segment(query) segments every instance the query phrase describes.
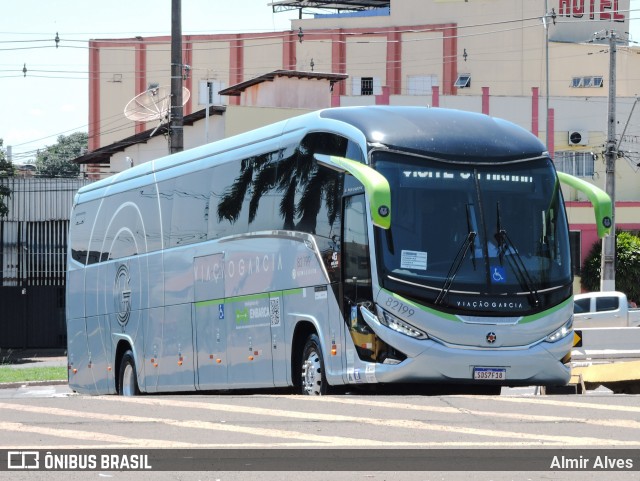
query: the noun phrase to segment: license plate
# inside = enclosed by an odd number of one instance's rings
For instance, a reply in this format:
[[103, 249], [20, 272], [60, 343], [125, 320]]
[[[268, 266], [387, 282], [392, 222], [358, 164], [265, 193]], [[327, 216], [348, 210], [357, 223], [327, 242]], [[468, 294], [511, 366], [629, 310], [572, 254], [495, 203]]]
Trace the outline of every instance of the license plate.
[[474, 380], [506, 380], [506, 370], [507, 369], [503, 368], [476, 367], [475, 367], [473, 371], [473, 376]]

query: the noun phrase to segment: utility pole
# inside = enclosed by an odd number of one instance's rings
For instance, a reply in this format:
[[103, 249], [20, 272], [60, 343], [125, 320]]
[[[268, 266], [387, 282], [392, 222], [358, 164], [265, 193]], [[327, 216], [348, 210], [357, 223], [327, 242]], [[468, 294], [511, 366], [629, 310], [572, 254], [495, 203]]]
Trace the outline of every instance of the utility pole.
[[[543, 23], [545, 31], [545, 59], [546, 69], [545, 67], [546, 75], [545, 95], [546, 101], [545, 121], [546, 143], [547, 149], [550, 153], [552, 151], [549, 145], [550, 141], [549, 122], [549, 84], [550, 86], [549, 77], [549, 27], [548, 23], [549, 19], [548, 0], [545, 0], [545, 13], [543, 17]], [[554, 24], [555, 22], [555, 16], [554, 18]]]
[[615, 260], [616, 256], [615, 215], [615, 163], [618, 153], [615, 140], [616, 132], [616, 67], [617, 39], [616, 32], [612, 30], [607, 33], [609, 41], [609, 55], [610, 59], [609, 70], [608, 126], [608, 131], [605, 155], [606, 168], [605, 179], [605, 191], [610, 196], [612, 203], [612, 219], [611, 233], [604, 237], [602, 246], [601, 261], [601, 278], [600, 287], [601, 291], [615, 291]]
[[182, 88], [183, 78], [182, 49], [181, 16], [181, 0], [172, 0], [172, 29], [171, 52], [171, 97], [170, 120], [170, 134], [169, 141], [171, 154], [183, 151], [183, 127], [184, 123], [183, 112], [183, 103]]

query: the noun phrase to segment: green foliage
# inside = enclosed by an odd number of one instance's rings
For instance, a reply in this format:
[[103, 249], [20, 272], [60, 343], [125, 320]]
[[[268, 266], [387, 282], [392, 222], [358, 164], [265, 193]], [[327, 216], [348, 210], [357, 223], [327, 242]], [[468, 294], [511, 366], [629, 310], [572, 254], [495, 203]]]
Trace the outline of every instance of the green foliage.
[[581, 286], [588, 291], [595, 291], [599, 290], [600, 286], [601, 262], [602, 241], [598, 241], [593, 244], [585, 260], [581, 270]]
[[[0, 178], [13, 176], [15, 171], [13, 164], [6, 157], [6, 153], [3, 147], [3, 139], [0, 139]], [[0, 185], [0, 218], [5, 217], [8, 213], [8, 208], [5, 202], [5, 198], [7, 198], [11, 195], [11, 191], [8, 187], [4, 185]]]
[[82, 132], [78, 132], [67, 136], [59, 136], [55, 145], [49, 146], [37, 153], [36, 159], [37, 175], [41, 177], [78, 177], [80, 170], [80, 166], [72, 161], [83, 154], [88, 145], [88, 134]]
[[[640, 237], [631, 234], [627, 232], [616, 231], [616, 267], [615, 280], [616, 290], [626, 293], [629, 299], [636, 301], [640, 300]], [[600, 289], [601, 254], [602, 246], [602, 241], [594, 243], [585, 261], [581, 274], [581, 286], [589, 291], [596, 291]]]

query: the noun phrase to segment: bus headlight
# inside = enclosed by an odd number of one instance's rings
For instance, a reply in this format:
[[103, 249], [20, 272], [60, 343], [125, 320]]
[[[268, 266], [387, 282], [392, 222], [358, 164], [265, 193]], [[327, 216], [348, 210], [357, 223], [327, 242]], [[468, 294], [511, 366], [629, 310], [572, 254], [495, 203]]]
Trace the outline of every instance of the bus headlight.
[[558, 329], [546, 337], [546, 342], [555, 342], [565, 337], [572, 332], [573, 314], [566, 323]]
[[404, 321], [399, 319], [386, 311], [382, 309], [378, 310], [382, 312], [382, 316], [378, 316], [381, 323], [393, 330], [413, 338], [420, 339], [427, 339], [428, 335], [424, 332], [411, 325]]

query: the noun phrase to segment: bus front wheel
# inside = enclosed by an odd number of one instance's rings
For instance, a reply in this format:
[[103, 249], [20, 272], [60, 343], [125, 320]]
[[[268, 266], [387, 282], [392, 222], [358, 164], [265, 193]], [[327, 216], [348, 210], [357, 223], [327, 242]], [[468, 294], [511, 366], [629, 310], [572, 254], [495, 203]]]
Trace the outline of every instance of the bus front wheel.
[[137, 376], [134, 358], [131, 350], [127, 350], [124, 354], [120, 365], [118, 393], [123, 396], [134, 396], [140, 394], [137, 381]]
[[303, 350], [301, 368], [301, 394], [306, 395], [324, 395], [328, 393], [329, 389], [325, 374], [324, 362], [319, 339], [316, 334], [312, 334], [308, 337]]

